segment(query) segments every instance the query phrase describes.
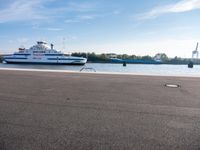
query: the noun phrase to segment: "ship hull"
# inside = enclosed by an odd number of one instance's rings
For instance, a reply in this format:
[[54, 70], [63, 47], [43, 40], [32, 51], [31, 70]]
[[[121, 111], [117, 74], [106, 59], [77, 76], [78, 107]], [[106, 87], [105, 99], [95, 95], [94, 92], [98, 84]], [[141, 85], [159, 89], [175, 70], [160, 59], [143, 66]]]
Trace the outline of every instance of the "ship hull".
[[40, 65], [38, 64], [47, 65], [84, 65], [87, 61], [87, 59], [86, 58], [70, 57], [54, 58], [40, 57], [40, 59], [39, 60], [26, 57], [15, 57], [11, 55], [11, 56], [4, 57], [4, 62], [8, 63], [9, 64], [36, 64]]
[[74, 62], [68, 63], [60, 63], [54, 62], [56, 63], [52, 62], [19, 62], [15, 61], [17, 62], [7, 61], [3, 60], [8, 64], [22, 64], [37, 65], [84, 65], [87, 63], [72, 63]]

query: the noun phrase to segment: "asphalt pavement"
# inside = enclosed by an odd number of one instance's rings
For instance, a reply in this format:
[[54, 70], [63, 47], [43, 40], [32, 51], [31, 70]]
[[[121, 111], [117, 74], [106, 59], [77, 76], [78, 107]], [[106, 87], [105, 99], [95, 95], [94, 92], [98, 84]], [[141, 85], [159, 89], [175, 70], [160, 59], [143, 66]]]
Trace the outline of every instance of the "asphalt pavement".
[[[200, 78], [190, 77], [170, 77], [152, 76], [100, 74], [42, 72], [20, 71], [10, 71], [0, 70], [0, 150], [174, 150], [200, 150]], [[165, 84], [176, 84], [181, 86], [177, 88], [166, 87]]]

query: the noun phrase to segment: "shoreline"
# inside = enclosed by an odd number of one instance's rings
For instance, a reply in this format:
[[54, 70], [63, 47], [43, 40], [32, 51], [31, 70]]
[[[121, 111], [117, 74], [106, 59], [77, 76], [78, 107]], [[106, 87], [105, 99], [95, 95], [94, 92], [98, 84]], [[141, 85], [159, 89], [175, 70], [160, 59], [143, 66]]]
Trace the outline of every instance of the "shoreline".
[[33, 72], [44, 72], [61, 73], [70, 73], [85, 74], [89, 74], [110, 75], [119, 75], [136, 76], [147, 76], [152, 77], [150, 76], [155, 77], [181, 77], [196, 78], [200, 78], [200, 75], [193, 75], [183, 74], [175, 75], [171, 74], [171, 75], [154, 74], [137, 73], [129, 73], [113, 72], [92, 72], [84, 71], [86, 72], [82, 71], [83, 72], [79, 71], [65, 70], [59, 70], [43, 69], [29, 69], [13, 68], [0, 68], [0, 70], [11, 71]]
[[[188, 63], [127, 63], [125, 64], [132, 65], [188, 65]], [[117, 63], [111, 62], [107, 62], [95, 61], [97, 62], [93, 61], [95, 62], [89, 61], [85, 64], [89, 63], [94, 64], [123, 64], [123, 62]], [[200, 65], [200, 63], [194, 63], [194, 65]], [[0, 61], [0, 64], [4, 64], [3, 60], [1, 63]], [[26, 63], [25, 65], [27, 65]]]

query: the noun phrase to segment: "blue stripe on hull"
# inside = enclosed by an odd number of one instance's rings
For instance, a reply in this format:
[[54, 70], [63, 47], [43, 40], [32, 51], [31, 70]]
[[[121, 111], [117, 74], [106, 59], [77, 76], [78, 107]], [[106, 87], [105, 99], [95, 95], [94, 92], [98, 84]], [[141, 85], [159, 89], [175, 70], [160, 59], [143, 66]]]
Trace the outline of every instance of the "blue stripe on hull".
[[48, 58], [48, 60], [72, 60], [77, 61], [75, 60], [80, 61], [85, 60], [83, 59], [71, 58]]
[[18, 60], [22, 59], [23, 60], [28, 58], [23, 58], [15, 57], [11, 57], [9, 58], [3, 58], [6, 59], [20, 59]]
[[45, 54], [45, 56], [64, 56], [64, 54]]
[[15, 56], [27, 56], [32, 54], [12, 54]]
[[51, 63], [47, 62], [12, 62], [6, 61], [6, 63], [11, 64], [28, 64], [32, 65], [30, 64], [35, 65], [85, 65], [85, 63], [53, 63], [49, 62]]

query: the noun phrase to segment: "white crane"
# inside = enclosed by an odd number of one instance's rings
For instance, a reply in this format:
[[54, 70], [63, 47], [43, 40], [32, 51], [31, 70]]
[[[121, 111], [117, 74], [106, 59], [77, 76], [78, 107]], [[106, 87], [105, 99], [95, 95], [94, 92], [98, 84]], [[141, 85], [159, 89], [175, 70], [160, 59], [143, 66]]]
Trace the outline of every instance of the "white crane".
[[192, 50], [192, 58], [195, 58], [195, 54], [197, 59], [199, 55], [198, 48], [198, 44], [197, 42], [196, 48], [193, 52]]

